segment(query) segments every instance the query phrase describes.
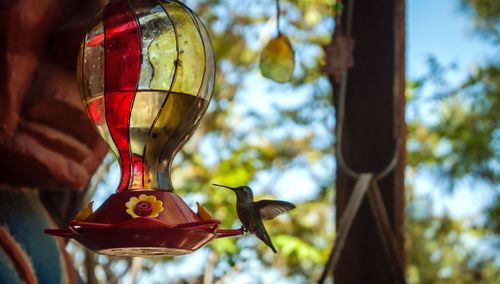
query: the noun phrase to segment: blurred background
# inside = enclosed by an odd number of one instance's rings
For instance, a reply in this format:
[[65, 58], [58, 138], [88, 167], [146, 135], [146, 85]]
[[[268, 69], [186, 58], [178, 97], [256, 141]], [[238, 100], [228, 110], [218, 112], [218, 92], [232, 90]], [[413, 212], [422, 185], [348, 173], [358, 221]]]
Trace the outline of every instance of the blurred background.
[[[226, 238], [218, 240], [190, 255], [171, 258], [121, 258], [93, 254], [74, 241], [64, 244], [82, 280], [87, 283], [309, 283], [319, 278], [335, 239], [335, 123], [334, 92], [329, 79], [322, 70], [327, 61], [324, 48], [331, 40], [335, 28], [333, 0], [281, 0], [281, 31], [289, 37], [295, 51], [295, 67], [292, 82], [280, 84], [262, 77], [258, 65], [261, 49], [276, 33], [275, 0], [189, 0], [184, 2], [198, 14], [209, 30], [217, 62], [216, 86], [207, 113], [194, 135], [177, 156], [172, 176], [177, 193], [194, 209], [199, 201], [226, 227], [239, 228], [233, 193], [210, 186], [214, 182], [231, 186], [249, 184], [258, 199], [269, 198], [286, 200], [297, 204], [296, 210], [265, 223], [279, 254], [274, 254], [254, 237]], [[408, 283], [500, 283], [500, 129], [500, 2], [495, 0], [406, 0], [406, 141], [404, 246], [406, 257], [406, 278]], [[91, 199], [95, 209], [116, 189], [120, 176], [118, 164], [90, 127], [80, 107], [78, 93], [72, 75], [79, 41], [88, 22], [106, 1], [94, 1], [90, 4], [48, 1], [2, 4], [4, 41], [2, 53], [7, 54], [2, 63], [4, 91], [2, 95], [0, 149], [2, 164], [0, 182], [7, 191], [40, 189], [38, 197], [60, 227]], [[45, 126], [70, 134], [86, 146], [72, 146], [82, 153], [77, 158], [74, 149], [64, 150], [53, 145], [75, 145], [54, 134], [51, 140], [40, 134]], [[59, 155], [75, 164], [63, 163], [66, 174], [57, 163]], [[49, 119], [55, 115], [73, 118], [64, 122]], [[30, 25], [16, 26], [16, 15]], [[13, 210], [4, 201], [1, 210]], [[30, 139], [42, 141], [38, 149]]]

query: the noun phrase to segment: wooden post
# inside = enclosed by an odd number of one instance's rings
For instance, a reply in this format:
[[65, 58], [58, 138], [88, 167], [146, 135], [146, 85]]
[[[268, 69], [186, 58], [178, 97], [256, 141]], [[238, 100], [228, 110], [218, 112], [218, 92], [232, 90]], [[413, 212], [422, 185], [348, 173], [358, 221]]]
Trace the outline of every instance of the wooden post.
[[[377, 172], [389, 163], [397, 146], [395, 138], [399, 137], [398, 162], [394, 170], [379, 182], [381, 193], [393, 232], [400, 260], [404, 264], [404, 178], [406, 126], [404, 120], [404, 107], [405, 65], [404, 61], [405, 37], [405, 0], [384, 0], [382, 1], [356, 1], [353, 7], [352, 36], [355, 40], [354, 57], [354, 67], [349, 69], [345, 105], [345, 117], [342, 147], [337, 146], [337, 152], [342, 151], [346, 163], [357, 172]], [[391, 265], [387, 257], [367, 199], [365, 198], [351, 228], [334, 274], [336, 284], [375, 283], [398, 283], [390, 269]], [[355, 180], [344, 173], [337, 164], [336, 220], [338, 225], [353, 190]], [[332, 78], [331, 82], [334, 86], [334, 93], [338, 93], [339, 89]], [[342, 22], [346, 26], [347, 12], [344, 12]], [[346, 11], [352, 1], [344, 1]], [[338, 96], [335, 96], [335, 102], [338, 107]]]

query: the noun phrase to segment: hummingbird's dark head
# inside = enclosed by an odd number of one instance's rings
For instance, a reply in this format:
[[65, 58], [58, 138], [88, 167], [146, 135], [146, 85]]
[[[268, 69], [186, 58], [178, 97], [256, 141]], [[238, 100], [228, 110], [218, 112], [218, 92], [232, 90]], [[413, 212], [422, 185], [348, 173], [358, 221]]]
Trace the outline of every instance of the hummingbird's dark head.
[[215, 186], [227, 188], [233, 191], [236, 195], [238, 199], [243, 200], [248, 200], [253, 201], [253, 194], [252, 189], [248, 186], [245, 185], [245, 186], [236, 187], [234, 188], [223, 185], [216, 184], [212, 184]]

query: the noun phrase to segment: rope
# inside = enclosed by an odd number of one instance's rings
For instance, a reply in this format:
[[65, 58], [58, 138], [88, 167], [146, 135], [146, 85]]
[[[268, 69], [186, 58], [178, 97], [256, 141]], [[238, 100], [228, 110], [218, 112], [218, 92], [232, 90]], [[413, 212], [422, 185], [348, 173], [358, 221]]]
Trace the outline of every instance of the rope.
[[280, 24], [280, 18], [281, 14], [280, 5], [280, 0], [276, 0], [276, 21], [277, 35], [279, 36], [281, 35]]
[[[351, 169], [344, 160], [342, 152], [342, 140], [343, 128], [345, 117], [345, 102], [347, 85], [348, 73], [348, 69], [342, 70], [339, 97], [338, 115], [337, 128], [336, 139], [337, 137], [337, 157], [340, 167], [340, 169], [353, 178], [357, 179], [360, 174]], [[347, 23], [346, 36], [350, 38], [352, 31], [352, 22], [354, 6], [354, 0], [347, 0], [351, 2], [348, 4], [347, 19]], [[335, 29], [341, 31], [341, 24], [340, 17], [337, 17], [336, 21], [336, 25]]]
[[325, 265], [322, 273], [318, 281], [318, 284], [323, 284], [327, 277], [330, 269], [334, 270], [339, 260], [347, 238], [350, 229], [357, 213], [366, 194], [373, 179], [373, 175], [370, 173], [365, 173], [360, 175], [356, 182], [355, 186], [345, 210], [341, 217], [339, 224], [339, 228], [334, 246]]
[[375, 220], [378, 233], [382, 242], [384, 251], [389, 261], [390, 269], [393, 277], [394, 283], [398, 283], [402, 284], [406, 283], [404, 276], [404, 265], [398, 254], [397, 240], [394, 236], [390, 221], [384, 203], [379, 186], [372, 173], [362, 173], [357, 180], [345, 210], [341, 217], [339, 224], [339, 228], [334, 246], [330, 253], [321, 275], [317, 283], [324, 284], [330, 270], [334, 271], [340, 259], [348, 234], [363, 200], [367, 195], [371, 211]]
[[398, 253], [397, 240], [394, 234], [386, 208], [383, 199], [380, 188], [376, 180], [373, 180], [367, 193], [369, 204], [376, 223], [378, 232], [384, 248], [385, 253], [388, 258], [391, 272], [392, 272], [394, 283], [405, 283], [404, 265]]
[[[361, 175], [361, 173], [354, 171], [347, 163], [344, 159], [342, 151], [342, 140], [345, 117], [345, 105], [348, 74], [348, 69], [342, 70], [339, 94], [338, 111], [338, 116], [336, 136], [337, 140], [337, 158], [340, 168], [344, 173], [353, 178], [356, 179]], [[399, 157], [398, 153], [400, 146], [401, 140], [398, 136], [396, 139], [396, 143], [392, 157], [388, 164], [381, 171], [375, 171], [374, 178], [375, 180], [379, 180], [385, 177], [393, 170], [397, 163]], [[352, 33], [352, 23], [355, 0], [347, 0], [349, 3], [347, 13], [347, 17], [346, 36], [350, 37]], [[336, 17], [336, 29], [341, 30], [341, 26], [340, 17]]]

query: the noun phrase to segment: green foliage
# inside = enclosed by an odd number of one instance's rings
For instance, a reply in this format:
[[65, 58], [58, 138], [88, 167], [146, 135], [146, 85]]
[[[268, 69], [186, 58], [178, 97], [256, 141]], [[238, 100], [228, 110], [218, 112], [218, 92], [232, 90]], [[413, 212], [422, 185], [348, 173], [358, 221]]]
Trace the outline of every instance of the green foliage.
[[407, 245], [408, 257], [407, 278], [409, 283], [449, 284], [462, 283], [497, 283], [500, 279], [498, 272], [498, 265], [492, 256], [485, 256], [472, 245], [467, 245], [469, 235], [480, 234], [474, 226], [470, 226], [468, 220], [459, 220], [453, 219], [448, 216], [436, 216], [428, 215], [418, 216], [414, 213], [421, 210], [430, 210], [430, 205], [429, 207], [410, 210], [407, 216]]
[[[486, 225], [486, 227], [490, 229], [494, 234], [499, 235], [500, 235], [500, 194], [496, 196], [496, 197], [489, 209], [487, 213], [488, 221]], [[496, 244], [500, 246], [500, 241]]]
[[[332, 174], [333, 144], [333, 111], [330, 85], [320, 72], [325, 57], [320, 47], [330, 41], [332, 30], [332, 0], [282, 1], [282, 29], [290, 38], [296, 54], [296, 68], [291, 83], [280, 85], [265, 80], [258, 73], [259, 50], [264, 44], [266, 25], [273, 12], [274, 0], [249, 1], [231, 0], [185, 1], [198, 12], [209, 30], [217, 61], [217, 73], [214, 94], [207, 113], [198, 130], [176, 159], [172, 176], [177, 192], [193, 207], [197, 200], [216, 218], [222, 220], [222, 227], [241, 227], [235, 211], [235, 196], [225, 189], [212, 187], [211, 182], [235, 186], [250, 183], [256, 194], [256, 199], [277, 198], [286, 199], [304, 190], [297, 186], [277, 189], [280, 179], [296, 168], [310, 175], [315, 190], [310, 197], [291, 200], [298, 206], [291, 214], [264, 222], [280, 254], [273, 254], [267, 247], [251, 236], [216, 240], [192, 257], [202, 258], [209, 254], [208, 260], [189, 275], [169, 274], [162, 271], [162, 280], [178, 283], [198, 283], [203, 279], [224, 280], [230, 283], [235, 274], [248, 275], [254, 284], [262, 280], [265, 271], [280, 271], [280, 278], [293, 279], [297, 282], [308, 283], [318, 278], [334, 240], [333, 178]], [[449, 68], [431, 60], [431, 73], [423, 79], [408, 83], [407, 93], [408, 109], [417, 113], [408, 123], [408, 172], [424, 169], [436, 169], [437, 175], [453, 182], [472, 177], [491, 185], [498, 184], [500, 72], [497, 62], [482, 66], [458, 87], [449, 88], [444, 75]], [[480, 240], [499, 233], [500, 199], [497, 195], [488, 214], [489, 222], [479, 222], [432, 215], [431, 205], [423, 206], [413, 197], [410, 183], [406, 231], [407, 273], [409, 283], [498, 283], [499, 264], [465, 243], [472, 237]], [[466, 0], [481, 28], [494, 37], [498, 35], [498, 0]], [[186, 262], [186, 257], [147, 259], [142, 268], [148, 272], [163, 264], [173, 268]], [[431, 82], [445, 90], [430, 98], [420, 96], [420, 90]], [[436, 118], [429, 121], [421, 116], [422, 106], [430, 101]], [[256, 274], [251, 262], [258, 262], [264, 268]]]
[[[482, 184], [484, 189], [470, 188], [477, 194], [488, 194], [492, 197], [490, 207], [481, 218], [453, 218], [447, 214], [434, 215], [431, 200], [417, 200], [412, 195], [413, 190], [410, 186], [410, 196], [407, 219], [407, 242], [408, 260], [407, 275], [409, 283], [500, 283], [500, 276], [499, 254], [494, 252], [499, 239], [500, 201], [500, 193], [497, 189], [500, 176], [500, 62], [495, 58], [471, 71], [461, 84], [451, 83], [446, 77], [456, 66], [442, 66], [435, 58], [429, 58], [429, 75], [408, 84], [407, 95], [409, 112], [412, 118], [408, 122], [408, 169], [414, 172], [420, 169], [432, 170], [437, 177], [447, 181], [450, 189], [460, 182], [467, 180], [474, 185]], [[482, 32], [483, 36], [495, 44], [500, 43], [500, 2], [487, 0], [463, 0], [464, 6], [471, 14], [477, 29]], [[430, 85], [434, 91], [432, 95], [424, 95], [424, 89], [429, 90]], [[432, 113], [432, 118], [426, 117], [427, 113]]]
[[[500, 149], [498, 145], [500, 118], [500, 65], [489, 65], [481, 68], [469, 76], [467, 80], [458, 87], [439, 94], [432, 98], [437, 118], [435, 122], [427, 123], [425, 119], [419, 118], [409, 122], [409, 165], [413, 167], [422, 166], [433, 166], [441, 176], [448, 178], [452, 182], [465, 177], [473, 177], [489, 183], [494, 184], [499, 181], [500, 173], [498, 162], [500, 158]], [[423, 81], [426, 82], [431, 79], [435, 81], [443, 80], [441, 72]], [[414, 84], [413, 87], [421, 87], [427, 83], [418, 82], [420, 84]]]
[[462, 0], [463, 5], [465, 9], [469, 11], [473, 16], [475, 24], [478, 30], [483, 32], [486, 38], [493, 41], [496, 45], [500, 43], [500, 5], [499, 1], [493, 0]]

